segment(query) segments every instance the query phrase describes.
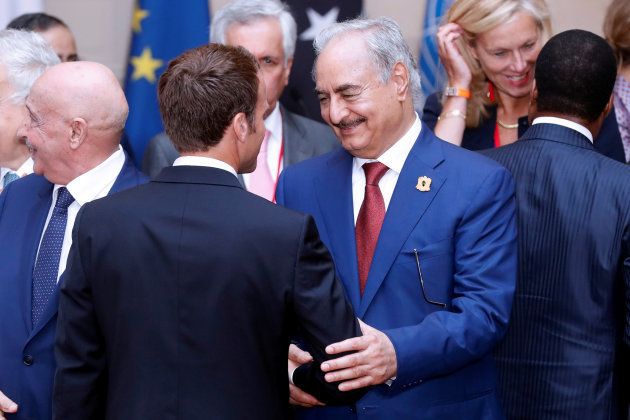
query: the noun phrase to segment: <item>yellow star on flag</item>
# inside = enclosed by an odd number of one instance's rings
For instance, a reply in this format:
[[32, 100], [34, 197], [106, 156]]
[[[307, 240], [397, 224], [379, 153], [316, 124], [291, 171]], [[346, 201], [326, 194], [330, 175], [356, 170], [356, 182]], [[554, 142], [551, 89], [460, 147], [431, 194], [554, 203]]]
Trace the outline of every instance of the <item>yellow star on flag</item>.
[[156, 79], [156, 71], [163, 65], [163, 61], [158, 59], [153, 59], [151, 48], [149, 47], [145, 47], [140, 56], [131, 56], [131, 63], [134, 68], [132, 76], [132, 80], [137, 80], [141, 78], [144, 78], [151, 83], [155, 83]]
[[133, 32], [137, 33], [141, 32], [142, 28], [141, 26], [142, 20], [146, 18], [149, 14], [148, 10], [141, 9], [137, 6], [136, 6], [133, 13], [132, 20], [132, 28]]

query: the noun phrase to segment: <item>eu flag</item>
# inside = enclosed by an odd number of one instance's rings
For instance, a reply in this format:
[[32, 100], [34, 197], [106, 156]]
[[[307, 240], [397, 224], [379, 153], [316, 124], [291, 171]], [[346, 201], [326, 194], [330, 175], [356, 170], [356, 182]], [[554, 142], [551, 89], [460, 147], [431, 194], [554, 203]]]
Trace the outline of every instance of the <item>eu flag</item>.
[[132, 19], [132, 39], [125, 88], [130, 110], [125, 130], [130, 151], [137, 166], [140, 166], [145, 147], [151, 138], [163, 130], [157, 103], [157, 81], [166, 68], [169, 61], [189, 49], [208, 43], [210, 15], [207, 0], [188, 0], [184, 1], [168, 0], [137, 0]]

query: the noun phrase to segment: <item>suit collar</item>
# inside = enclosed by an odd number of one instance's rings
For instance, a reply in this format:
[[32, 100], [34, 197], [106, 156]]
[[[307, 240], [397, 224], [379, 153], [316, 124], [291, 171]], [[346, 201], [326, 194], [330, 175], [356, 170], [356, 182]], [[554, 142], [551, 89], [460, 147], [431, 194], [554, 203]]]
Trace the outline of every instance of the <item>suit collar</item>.
[[172, 166], [164, 168], [154, 179], [153, 182], [166, 183], [180, 183], [197, 184], [220, 185], [231, 187], [242, 188], [237, 177], [227, 171], [215, 168], [196, 166]]
[[570, 128], [554, 124], [542, 123], [530, 127], [518, 141], [537, 140], [544, 140], [562, 143], [586, 149], [594, 150], [593, 144], [582, 134]]
[[299, 141], [302, 139], [306, 138], [306, 134], [296, 122], [296, 116], [287, 110], [280, 103], [280, 110], [282, 118], [284, 153], [284, 160], [283, 165], [285, 168], [315, 155], [314, 145], [307, 141]]

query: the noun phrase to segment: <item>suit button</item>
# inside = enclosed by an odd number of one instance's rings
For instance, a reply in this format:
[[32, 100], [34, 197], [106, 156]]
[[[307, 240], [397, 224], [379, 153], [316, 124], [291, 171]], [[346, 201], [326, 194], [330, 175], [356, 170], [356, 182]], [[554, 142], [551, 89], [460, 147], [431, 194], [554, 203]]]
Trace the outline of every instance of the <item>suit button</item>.
[[25, 355], [23, 358], [23, 362], [26, 366], [30, 366], [33, 364], [34, 360], [33, 356], [29, 355]]

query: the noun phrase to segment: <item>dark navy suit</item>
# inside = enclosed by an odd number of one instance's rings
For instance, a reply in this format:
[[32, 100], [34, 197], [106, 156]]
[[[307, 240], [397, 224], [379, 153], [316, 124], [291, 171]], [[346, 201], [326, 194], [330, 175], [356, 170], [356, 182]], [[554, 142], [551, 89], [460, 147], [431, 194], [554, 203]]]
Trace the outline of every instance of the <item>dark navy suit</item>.
[[598, 154], [588, 139], [577, 131], [556, 124], [535, 124], [515, 144], [484, 152], [508, 168], [515, 178], [518, 210], [519, 276], [511, 321], [504, 341], [496, 353], [503, 404], [509, 419], [626, 419], [628, 388], [627, 344], [628, 340], [627, 319], [630, 307], [630, 167]]
[[[8, 418], [45, 420], [51, 418], [53, 376], [56, 366], [53, 352], [58, 302], [58, 289], [52, 296], [38, 324], [33, 326], [31, 320], [32, 275], [38, 247], [51, 202], [54, 185], [41, 176], [30, 175], [10, 184], [0, 195], [0, 390], [19, 405], [18, 413]], [[146, 182], [147, 178], [134, 167], [128, 157], [110, 192], [116, 192]]]
[[[623, 163], [625, 162], [625, 155], [622, 141], [614, 110], [614, 108], [605, 119], [604, 123], [595, 143], [595, 149], [602, 154]], [[497, 106], [490, 106], [486, 108], [488, 115], [477, 128], [467, 128], [464, 132], [461, 146], [470, 150], [482, 150], [494, 148], [494, 132], [496, 124], [496, 120]], [[422, 119], [432, 130], [437, 123], [437, 119], [442, 111], [442, 107], [437, 94], [435, 93], [428, 97], [425, 103], [423, 111]], [[527, 116], [518, 119], [518, 137], [520, 138], [529, 126]]]
[[[424, 124], [421, 132], [403, 166], [385, 216], [363, 296], [360, 297], [353, 214], [352, 175], [353, 157], [343, 149], [288, 167], [282, 174], [277, 193], [278, 203], [314, 216], [323, 240], [330, 250], [347, 293], [360, 318], [389, 336], [395, 348], [398, 366], [397, 377], [391, 386], [381, 385], [373, 388], [355, 405], [338, 408], [331, 407], [301, 410], [298, 418], [337, 419], [493, 419], [503, 418], [497, 397], [495, 367], [491, 352], [503, 335], [508, 322], [516, 278], [516, 234], [514, 188], [511, 176], [504, 168], [481, 156], [439, 140]], [[423, 175], [432, 179], [430, 191], [422, 192], [415, 188]], [[425, 295], [422, 291], [413, 249], [418, 250], [425, 286]], [[426, 302], [424, 297], [448, 305], [444, 309]]]

